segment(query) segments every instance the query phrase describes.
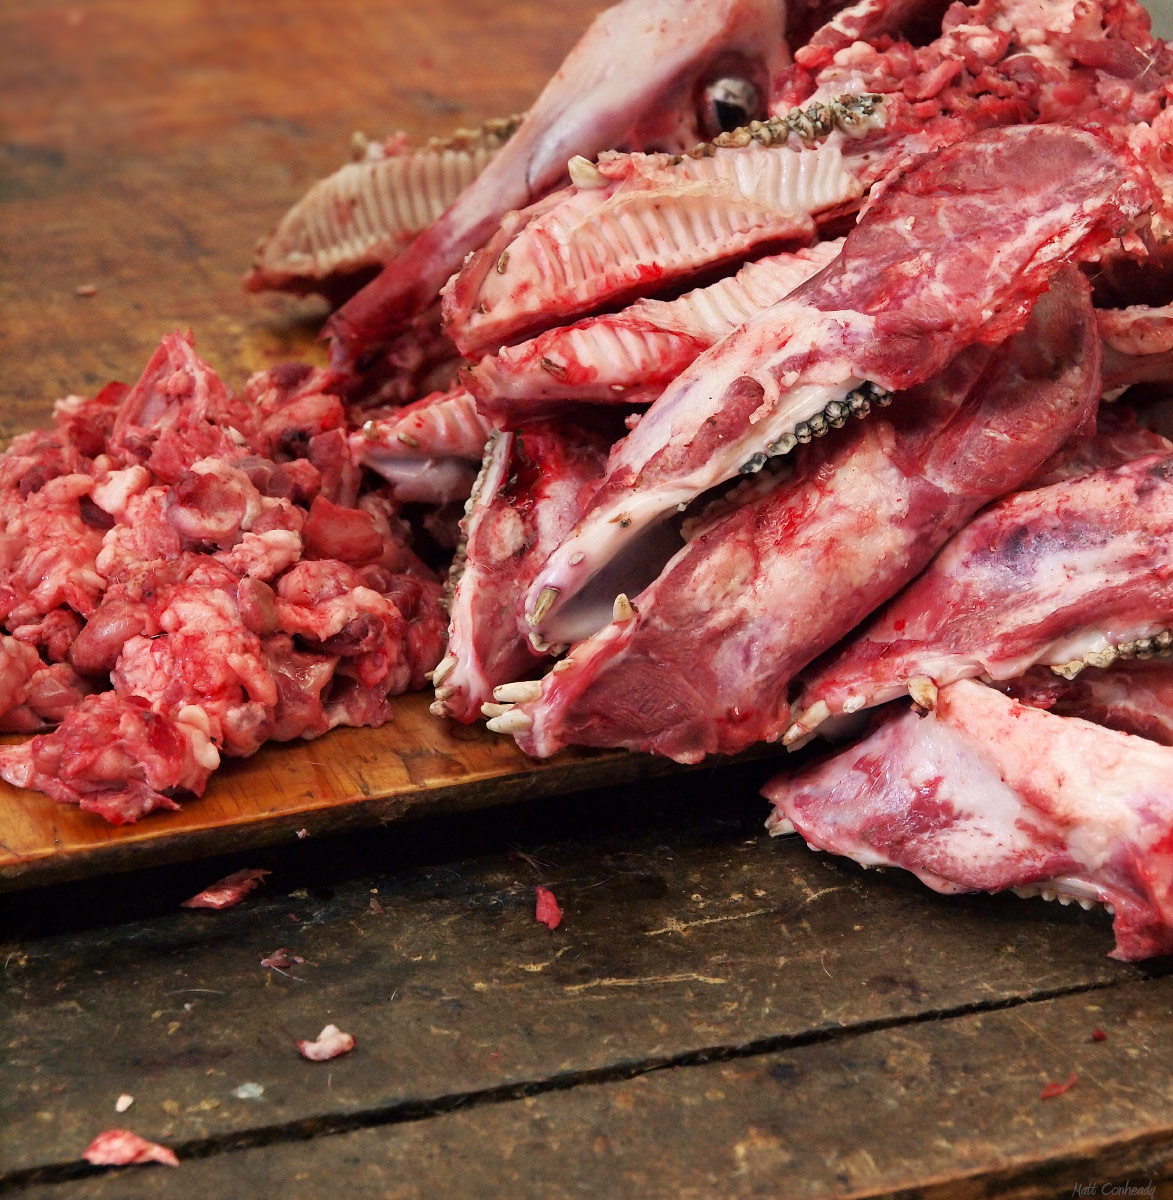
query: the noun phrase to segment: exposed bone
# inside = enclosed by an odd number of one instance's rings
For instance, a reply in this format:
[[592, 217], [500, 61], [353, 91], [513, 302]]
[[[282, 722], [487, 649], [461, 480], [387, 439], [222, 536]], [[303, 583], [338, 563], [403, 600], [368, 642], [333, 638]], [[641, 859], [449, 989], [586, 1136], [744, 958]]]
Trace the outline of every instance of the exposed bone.
[[490, 118], [474, 129], [462, 128], [447, 136], [433, 136], [424, 143], [424, 148], [428, 150], [470, 150], [480, 146], [488, 148], [497, 148], [506, 142], [516, 132], [526, 114], [514, 114], [501, 118]]
[[541, 683], [537, 680], [530, 680], [506, 683], [496, 686], [493, 690], [494, 700], [500, 703], [507, 703], [511, 704], [522, 703], [536, 699], [539, 695], [541, 690]]
[[865, 93], [855, 96], [844, 96], [826, 103], [817, 102], [805, 108], [793, 110], [784, 116], [771, 117], [764, 121], [752, 121], [746, 126], [720, 134], [709, 143], [700, 143], [688, 152], [688, 157], [697, 158], [710, 157], [717, 148], [742, 148], [755, 141], [766, 147], [787, 144], [793, 136], [808, 146], [815, 144], [838, 130], [852, 137], [861, 137], [873, 129], [882, 127], [885, 121], [884, 96], [872, 93]]
[[[509, 438], [513, 436], [499, 429], [494, 429], [486, 443], [481, 466], [464, 507], [465, 518], [472, 514], [496, 459], [494, 451], [501, 438]], [[463, 537], [456, 548], [447, 576], [442, 601], [445, 608], [450, 612], [456, 587], [465, 567], [467, 556], [467, 543]]]
[[532, 725], [532, 718], [522, 710], [514, 708], [507, 712], [493, 718], [487, 722], [487, 728], [493, 732], [504, 734], [511, 734], [529, 729]]
[[882, 407], [888, 406], [892, 400], [892, 394], [875, 384], [866, 381], [840, 399], [832, 400], [822, 411], [795, 425], [793, 432], [784, 434], [766, 446], [765, 450], [754, 455], [741, 466], [740, 473], [746, 476], [760, 471], [768, 459], [788, 454], [799, 444], [808, 444], [813, 440], [824, 435], [832, 428], [842, 428], [849, 417], [864, 418], [870, 413], [872, 404]]
[[521, 116], [490, 121], [474, 130], [459, 130], [449, 138], [431, 138], [420, 148], [388, 152], [383, 143], [356, 134], [351, 144], [355, 160], [317, 183], [282, 219], [272, 233], [258, 244], [250, 288], [281, 287], [299, 282], [308, 287], [333, 275], [380, 264], [395, 255], [411, 238], [438, 217], [481, 172], [520, 125]]
[[1054, 673], [1068, 680], [1073, 680], [1087, 667], [1108, 668], [1117, 660], [1130, 659], [1147, 659], [1155, 657], [1165, 657], [1173, 654], [1173, 630], [1165, 630], [1160, 633], [1096, 650], [1062, 664], [1052, 664], [1050, 668]]

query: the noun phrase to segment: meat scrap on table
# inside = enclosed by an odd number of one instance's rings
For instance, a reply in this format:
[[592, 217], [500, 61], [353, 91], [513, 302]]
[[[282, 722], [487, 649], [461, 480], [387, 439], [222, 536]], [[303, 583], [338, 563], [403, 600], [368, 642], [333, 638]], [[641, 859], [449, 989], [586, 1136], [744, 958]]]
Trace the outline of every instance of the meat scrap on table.
[[[905, 866], [940, 891], [1015, 889], [1112, 909], [1120, 958], [1173, 951], [1173, 567], [1173, 444], [1166, 440], [1173, 371], [1173, 47], [1156, 38], [1138, 0], [975, 0], [926, 11], [898, 0], [807, 7], [793, 28], [783, 0], [625, 0], [598, 16], [529, 111], [415, 147], [396, 133], [312, 188], [260, 244], [247, 287], [321, 292], [333, 304], [330, 369], [278, 366], [231, 393], [177, 334], [167, 338], [137, 384], [60, 402], [52, 431], [20, 437], [0, 460], [0, 723], [36, 737], [0, 754], [0, 776], [122, 823], [201, 791], [221, 759], [335, 727], [385, 722], [393, 695], [432, 682], [436, 717], [486, 724], [537, 757], [571, 744], [646, 749], [688, 763], [765, 741], [796, 747], [824, 733], [849, 745], [834, 758], [771, 782], [772, 826], [863, 862]], [[553, 929], [562, 913], [540, 888], [534, 915]]]

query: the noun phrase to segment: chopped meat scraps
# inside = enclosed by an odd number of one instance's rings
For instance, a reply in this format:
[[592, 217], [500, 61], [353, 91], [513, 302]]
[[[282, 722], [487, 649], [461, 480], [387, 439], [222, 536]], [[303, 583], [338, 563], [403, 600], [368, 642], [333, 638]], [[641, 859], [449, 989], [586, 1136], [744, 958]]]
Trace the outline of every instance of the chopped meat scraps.
[[556, 929], [562, 921], [563, 913], [552, 891], [538, 884], [535, 888], [536, 899], [535, 912], [535, 919], [552, 931]]
[[341, 1031], [332, 1023], [324, 1027], [315, 1041], [299, 1040], [296, 1045], [303, 1058], [315, 1062], [322, 1062], [338, 1057], [351, 1051], [355, 1045], [355, 1038], [351, 1035]]
[[[259, 886], [265, 876], [271, 872], [264, 869], [246, 869], [230, 874], [181, 904], [182, 907], [220, 909], [231, 907], [241, 902], [245, 895]], [[262, 961], [262, 966], [271, 965], [266, 961]]]
[[304, 964], [306, 961], [304, 957], [292, 953], [286, 948], [282, 947], [276, 950], [271, 954], [260, 960], [260, 965], [265, 968], [283, 971], [295, 965]]
[[1059, 1083], [1051, 1083], [1047, 1085], [1041, 1090], [1039, 1095], [1042, 1100], [1052, 1099], [1064, 1094], [1077, 1084], [1078, 1078], [1076, 1074], [1072, 1073], [1066, 1081]]
[[295, 384], [279, 367], [254, 378], [237, 398], [195, 354], [189, 338], [171, 333], [163, 341], [134, 388], [111, 384], [91, 400], [73, 396], [57, 405], [53, 429], [21, 435], [0, 458], [0, 731], [46, 733], [0, 752], [0, 777], [122, 824], [201, 792], [222, 758], [252, 755], [265, 741], [313, 738], [339, 725], [379, 725], [390, 717], [389, 697], [422, 684], [443, 653], [442, 585], [409, 547], [410, 531], [381, 481], [364, 492], [360, 467], [350, 454], [343, 401], [316, 389], [326, 381], [311, 372]]
[[155, 1162], [174, 1167], [180, 1164], [174, 1152], [167, 1147], [149, 1141], [127, 1130], [111, 1129], [97, 1135], [83, 1154], [83, 1158], [91, 1164], [99, 1166], [117, 1166]]

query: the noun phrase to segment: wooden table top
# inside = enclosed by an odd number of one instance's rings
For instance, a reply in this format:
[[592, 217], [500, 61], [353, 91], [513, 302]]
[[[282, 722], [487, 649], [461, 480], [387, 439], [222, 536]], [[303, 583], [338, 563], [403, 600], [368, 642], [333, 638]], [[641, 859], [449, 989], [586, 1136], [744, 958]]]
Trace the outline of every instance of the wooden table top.
[[[0, 897], [0, 1193], [31, 1197], [358, 1197], [943, 1197], [1109, 1195], [1112, 1183], [1160, 1189], [1173, 1167], [1173, 993], [1167, 963], [1117, 964], [1106, 917], [1007, 897], [940, 898], [899, 876], [870, 874], [762, 833], [764, 766], [749, 765], [306, 842], [241, 856]], [[235, 384], [250, 370], [313, 347], [318, 302], [246, 296], [236, 286], [255, 240], [310, 181], [345, 160], [351, 131], [436, 133], [525, 107], [598, 5], [568, 0], [417, 0], [239, 3], [222, 0], [12, 0], [0, 13], [0, 80], [8, 120], [0, 148], [0, 390], [4, 431], [42, 421], [53, 397], [136, 375], [163, 331], [191, 325], [200, 350]], [[175, 1147], [182, 1165], [97, 1173], [79, 1159], [95, 1133], [118, 1125]], [[220, 913], [179, 909], [178, 902], [219, 876], [246, 865], [273, 872], [241, 907]], [[320, 1066], [302, 1061], [293, 1045], [332, 1021], [358, 1038], [353, 1054]], [[532, 918], [535, 884], [552, 887], [566, 915], [553, 933]], [[280, 946], [306, 960], [282, 974], [259, 964]], [[1075, 1076], [1074, 1086], [1051, 1100], [1040, 1093]]]

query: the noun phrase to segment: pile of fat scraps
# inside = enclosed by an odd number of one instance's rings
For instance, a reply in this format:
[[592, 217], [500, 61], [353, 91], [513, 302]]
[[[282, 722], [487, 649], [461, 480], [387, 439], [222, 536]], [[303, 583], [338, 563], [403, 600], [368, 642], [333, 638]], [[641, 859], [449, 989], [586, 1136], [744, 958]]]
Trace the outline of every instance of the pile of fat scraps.
[[389, 697], [421, 684], [442, 653], [446, 620], [440, 609], [441, 584], [410, 548], [407, 526], [382, 486], [369, 487], [350, 452], [343, 401], [319, 388], [325, 374], [294, 366], [258, 375], [236, 397], [194, 353], [190, 339], [176, 333], [165, 338], [134, 388], [112, 383], [91, 400], [71, 396], [57, 405], [51, 430], [22, 434], [0, 458], [0, 621], [0, 728], [22, 732], [49, 731], [0, 752], [0, 776], [123, 824], [202, 790], [223, 756], [250, 756], [265, 742], [315, 737], [338, 725], [375, 726], [389, 718]]

